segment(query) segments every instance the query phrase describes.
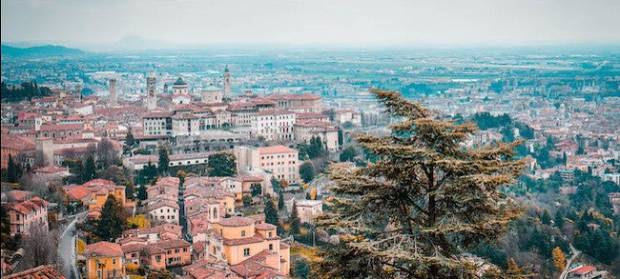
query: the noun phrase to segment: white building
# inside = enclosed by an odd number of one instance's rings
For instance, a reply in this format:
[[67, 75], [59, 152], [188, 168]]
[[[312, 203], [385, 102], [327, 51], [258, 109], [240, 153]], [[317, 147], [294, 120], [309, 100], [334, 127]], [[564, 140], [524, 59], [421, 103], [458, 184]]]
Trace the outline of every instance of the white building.
[[338, 151], [339, 147], [338, 136], [338, 128], [333, 125], [329, 123], [317, 120], [307, 120], [296, 122], [294, 126], [294, 137], [296, 142], [300, 142], [309, 143], [312, 138], [316, 137], [320, 138], [323, 143], [326, 147], [329, 152], [334, 152]]
[[239, 172], [250, 172], [258, 170], [263, 170], [269, 173], [275, 178], [279, 180], [284, 180], [291, 184], [299, 182], [299, 169], [298, 150], [281, 145], [275, 145], [277, 146], [261, 147], [235, 146], [234, 151], [237, 161], [237, 167]]
[[284, 110], [268, 110], [259, 112], [254, 116], [252, 118], [250, 136], [252, 138], [257, 138], [261, 137], [268, 141], [292, 141], [294, 138], [294, 134], [295, 114], [292, 112]]
[[297, 208], [298, 216], [302, 223], [313, 223], [313, 219], [323, 214], [322, 208], [323, 202], [320, 200], [297, 200], [293, 199], [286, 201], [286, 206], [289, 213], [292, 212], [292, 206], [294, 201]]
[[150, 218], [152, 222], [163, 223], [168, 223], [179, 224], [179, 208], [178, 204], [174, 201], [168, 200], [163, 200], [163, 199], [156, 202], [149, 204], [147, 210]]

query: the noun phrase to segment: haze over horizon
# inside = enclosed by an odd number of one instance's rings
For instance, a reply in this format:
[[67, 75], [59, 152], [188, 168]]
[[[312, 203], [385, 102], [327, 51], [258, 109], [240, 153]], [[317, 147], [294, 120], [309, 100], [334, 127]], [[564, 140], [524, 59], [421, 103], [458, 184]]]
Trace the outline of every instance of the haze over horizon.
[[144, 0], [119, 1], [35, 0], [2, 0], [1, 29], [3, 42], [28, 42], [55, 43], [87, 48], [132, 47], [159, 45], [167, 47], [233, 44], [270, 44], [295, 46], [312, 45], [369, 47], [376, 46], [420, 46], [431, 45], [454, 46], [481, 45], [582, 44], [620, 44], [620, 33], [616, 29], [620, 24], [617, 14], [620, 9], [620, 1], [607, 0], [585, 1], [571, 0], [523, 1], [514, 0], [504, 1], [483, 0], [465, 1], [439, 1], [431, 2], [394, 0], [380, 1], [330, 1], [326, 0], [308, 1], [290, 0], [240, 1], [159, 0], [155, 2]]

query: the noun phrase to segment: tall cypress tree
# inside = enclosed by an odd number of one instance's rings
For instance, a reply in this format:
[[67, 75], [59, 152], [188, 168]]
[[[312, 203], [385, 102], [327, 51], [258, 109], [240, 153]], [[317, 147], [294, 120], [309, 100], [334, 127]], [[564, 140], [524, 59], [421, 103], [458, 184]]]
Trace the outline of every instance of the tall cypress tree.
[[279, 221], [278, 212], [274, 205], [273, 200], [272, 202], [271, 197], [267, 196], [264, 199], [264, 204], [265, 206], [264, 210], [265, 218], [265, 222], [273, 225], [277, 226], [278, 234], [280, 234], [282, 229]]
[[123, 208], [119, 202], [111, 195], [109, 195], [102, 209], [101, 214], [96, 226], [95, 230], [95, 234], [101, 239], [105, 241], [112, 241], [120, 236], [126, 228], [126, 214]]
[[291, 226], [291, 233], [295, 235], [298, 235], [300, 232], [300, 228], [301, 222], [299, 216], [298, 218], [298, 213], [296, 205], [296, 203], [294, 200], [293, 204], [291, 214], [289, 221]]
[[484, 241], [492, 241], [503, 234], [508, 223], [519, 215], [520, 211], [515, 202], [508, 199], [497, 190], [501, 187], [513, 181], [523, 168], [523, 161], [512, 161], [513, 149], [518, 143], [499, 143], [479, 149], [468, 149], [462, 144], [475, 130], [475, 125], [468, 123], [459, 125], [432, 115], [430, 111], [418, 104], [403, 99], [399, 93], [376, 90], [371, 92], [384, 104], [390, 114], [401, 121], [391, 126], [392, 134], [385, 137], [366, 135], [355, 136], [359, 143], [378, 157], [376, 162], [362, 168], [350, 168], [342, 163], [333, 167], [330, 174], [335, 183], [330, 190], [334, 195], [330, 203], [334, 210], [319, 220], [319, 226], [340, 231], [340, 245], [322, 252], [316, 268], [324, 278], [345, 277], [404, 278], [476, 278], [476, 269], [461, 254]]
[[281, 190], [278, 194], [278, 210], [283, 210], [285, 205], [284, 200], [283, 190], [282, 192]]
[[89, 155], [86, 160], [82, 171], [82, 181], [85, 182], [93, 179], [96, 178], [96, 167], [94, 157], [91, 155]]
[[160, 175], [164, 176], [168, 174], [169, 170], [169, 162], [170, 162], [167, 149], [165, 147], [161, 146], [159, 149], [159, 153], [158, 170]]
[[17, 183], [19, 178], [19, 168], [18, 166], [11, 155], [9, 155], [7, 169], [7, 181], [11, 183]]

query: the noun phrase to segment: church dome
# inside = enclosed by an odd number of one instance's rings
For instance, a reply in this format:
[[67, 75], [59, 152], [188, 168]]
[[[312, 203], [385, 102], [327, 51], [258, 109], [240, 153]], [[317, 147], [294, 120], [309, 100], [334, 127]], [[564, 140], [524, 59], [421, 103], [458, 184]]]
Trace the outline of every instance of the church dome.
[[174, 83], [174, 85], [187, 85], [187, 84], [180, 76]]

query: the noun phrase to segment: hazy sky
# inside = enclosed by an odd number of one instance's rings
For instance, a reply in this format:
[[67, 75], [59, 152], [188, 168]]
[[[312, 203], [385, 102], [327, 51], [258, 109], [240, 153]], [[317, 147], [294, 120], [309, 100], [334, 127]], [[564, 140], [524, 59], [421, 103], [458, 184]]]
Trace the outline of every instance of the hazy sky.
[[304, 44], [349, 45], [437, 45], [587, 43], [620, 43], [620, 0], [382, 0], [378, 1], [352, 0], [109, 0], [1, 0], [1, 25], [2, 41], [35, 41], [77, 44], [110, 44], [130, 36], [185, 45], [206, 45], [214, 43]]

